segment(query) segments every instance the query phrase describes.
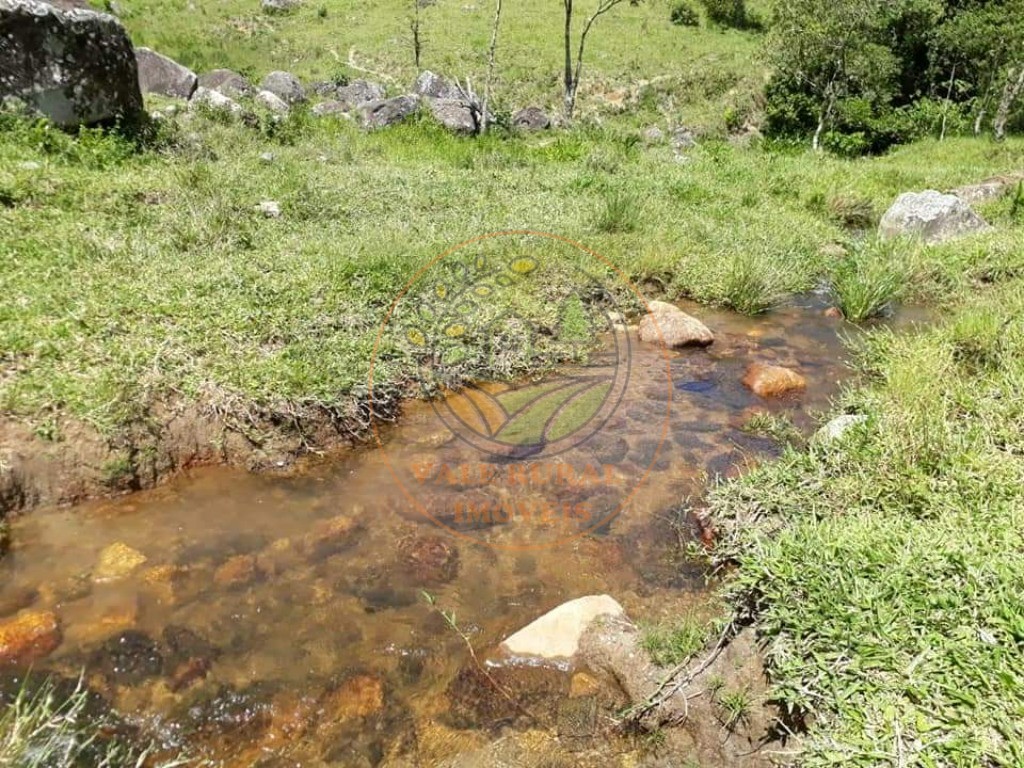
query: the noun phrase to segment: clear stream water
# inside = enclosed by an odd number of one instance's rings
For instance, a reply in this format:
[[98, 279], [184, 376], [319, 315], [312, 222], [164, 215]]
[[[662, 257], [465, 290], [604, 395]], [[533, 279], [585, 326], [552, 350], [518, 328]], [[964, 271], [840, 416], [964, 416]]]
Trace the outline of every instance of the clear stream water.
[[[516, 724], [459, 689], [457, 681], [470, 660], [464, 643], [434, 608], [453, 610], [459, 627], [483, 657], [506, 636], [563, 601], [588, 594], [610, 593], [639, 621], [668, 620], [707, 599], [702, 567], [682, 560], [679, 538], [701, 534], [692, 520], [673, 526], [670, 513], [686, 497], [699, 497], [709, 475], [729, 475], [777, 450], [771, 441], [742, 431], [752, 413], [786, 413], [808, 432], [844, 377], [843, 322], [823, 316], [824, 305], [811, 296], [799, 304], [756, 319], [702, 309], [694, 311], [717, 333], [714, 346], [668, 353], [630, 337], [630, 376], [619, 405], [596, 433], [549, 464], [578, 470], [555, 481], [516, 485], [515, 466], [530, 466], [531, 458], [483, 460], [479, 450], [445, 429], [434, 406], [414, 402], [382, 436], [383, 448], [361, 450], [307, 466], [299, 476], [256, 475], [220, 467], [189, 472], [152, 491], [66, 509], [39, 509], [13, 524], [13, 549], [0, 564], [0, 610], [5, 616], [26, 608], [55, 611], [64, 629], [61, 646], [35, 668], [74, 677], [80, 673], [120, 711], [151, 729], [167, 745], [185, 744], [228, 765], [435, 765]], [[797, 368], [808, 380], [804, 395], [769, 401], [756, 397], [740, 383], [746, 367], [755, 360]], [[120, 581], [96, 582], [99, 553], [116, 542], [138, 551], [147, 560]], [[518, 513], [506, 519], [465, 505], [472, 498], [511, 501]], [[480, 409], [455, 400], [449, 414]], [[608, 520], [605, 515], [631, 493], [628, 505]], [[581, 480], [588, 467], [596, 467], [602, 479]]]

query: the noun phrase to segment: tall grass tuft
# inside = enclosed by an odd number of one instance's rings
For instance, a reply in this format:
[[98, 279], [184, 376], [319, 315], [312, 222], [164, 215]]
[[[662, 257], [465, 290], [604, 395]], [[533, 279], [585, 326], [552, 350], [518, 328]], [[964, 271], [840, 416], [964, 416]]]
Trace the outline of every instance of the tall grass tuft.
[[34, 688], [25, 683], [14, 699], [0, 715], [0, 765], [15, 768], [131, 768], [174, 768], [191, 764], [190, 760], [179, 758], [160, 760], [151, 748], [141, 748], [105, 735], [89, 711], [90, 693], [81, 681], [66, 698], [48, 681]]
[[723, 304], [743, 314], [754, 315], [765, 312], [782, 303], [786, 297], [786, 277], [771, 259], [747, 256], [737, 257], [724, 277], [722, 300]]
[[910, 260], [911, 250], [908, 244], [897, 241], [886, 243], [875, 239], [855, 246], [853, 250], [837, 267], [833, 275], [832, 290], [837, 305], [848, 321], [859, 322], [884, 314], [905, 293], [913, 272]]
[[597, 219], [596, 226], [599, 231], [611, 234], [635, 232], [639, 227], [641, 208], [637, 195], [629, 191], [614, 189], [605, 192]]

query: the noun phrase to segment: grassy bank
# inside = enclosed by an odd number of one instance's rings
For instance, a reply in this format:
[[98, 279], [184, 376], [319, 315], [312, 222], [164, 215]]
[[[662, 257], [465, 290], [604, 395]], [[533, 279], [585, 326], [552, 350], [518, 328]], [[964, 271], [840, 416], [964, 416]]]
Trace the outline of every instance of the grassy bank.
[[[495, 230], [526, 228], [552, 232], [583, 242], [615, 264], [650, 296], [684, 296], [754, 312], [842, 272], [889, 275], [890, 248], [855, 248], [851, 257], [823, 254], [822, 247], [853, 240], [840, 215], [847, 200], [861, 201], [876, 216], [900, 190], [945, 188], [1012, 167], [1022, 145], [964, 141], [917, 145], [882, 158], [854, 162], [807, 155], [768, 154], [708, 141], [680, 164], [667, 146], [644, 147], [628, 132], [585, 130], [527, 138], [456, 139], [422, 123], [368, 135], [348, 124], [296, 115], [274, 130], [222, 124], [204, 119], [168, 131], [157, 147], [139, 149], [118, 138], [88, 134], [73, 139], [36, 124], [13, 122], [0, 135], [0, 246], [8, 256], [0, 267], [0, 287], [8, 300], [0, 317], [0, 409], [32, 423], [41, 436], [59, 439], [59, 419], [73, 417], [109, 435], [145, 417], [155, 402], [171, 397], [212, 406], [227, 417], [253, 414], [287, 420], [307, 409], [324, 409], [343, 418], [365, 393], [369, 362], [380, 325], [395, 297], [418, 268], [458, 242]], [[1020, 267], [1009, 200], [984, 209], [1000, 231], [946, 249], [899, 248], [899, 289], [905, 299], [946, 302], [979, 281], [998, 279]], [[556, 267], [550, 279], [525, 281], [493, 302], [495, 313], [512, 306], [533, 322], [552, 324], [549, 307], [573, 293], [571, 274]], [[544, 349], [510, 352], [496, 371], [492, 360], [462, 367], [466, 375], [495, 376], [538, 368], [574, 350], [555, 334]], [[398, 389], [416, 376], [416, 361], [408, 348], [397, 342], [382, 351], [374, 386]], [[256, 207], [263, 200], [279, 201], [283, 216], [268, 219]]]
[[[834, 444], [792, 453], [714, 491], [709, 508], [726, 535], [719, 556], [739, 563], [730, 588], [742, 612], [754, 617], [766, 642], [774, 692], [796, 721], [812, 723], [805, 765], [1020, 765], [1024, 760], [1024, 530], [1024, 405], [1019, 397], [1024, 379], [1024, 281], [1014, 278], [981, 292], [932, 328], [907, 336], [878, 331], [865, 339], [855, 354], [865, 381], [843, 394], [842, 409], [867, 415], [869, 420]], [[1024, 239], [1016, 228], [1018, 259]]]

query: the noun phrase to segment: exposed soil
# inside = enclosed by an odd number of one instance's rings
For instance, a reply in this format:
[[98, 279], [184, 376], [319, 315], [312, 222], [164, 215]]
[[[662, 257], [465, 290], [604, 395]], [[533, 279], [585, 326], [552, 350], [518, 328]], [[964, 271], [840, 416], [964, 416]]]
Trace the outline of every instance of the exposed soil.
[[327, 413], [314, 413], [288, 424], [251, 422], [244, 427], [230, 424], [216, 414], [193, 405], [163, 405], [153, 408], [149, 419], [114, 437], [104, 436], [87, 424], [69, 419], [59, 423], [59, 440], [45, 440], [24, 423], [9, 418], [0, 422], [0, 518], [42, 506], [64, 505], [148, 489], [182, 470], [209, 465], [227, 465], [255, 471], [288, 471], [301, 456], [342, 449], [353, 444], [353, 432], [343, 427]]

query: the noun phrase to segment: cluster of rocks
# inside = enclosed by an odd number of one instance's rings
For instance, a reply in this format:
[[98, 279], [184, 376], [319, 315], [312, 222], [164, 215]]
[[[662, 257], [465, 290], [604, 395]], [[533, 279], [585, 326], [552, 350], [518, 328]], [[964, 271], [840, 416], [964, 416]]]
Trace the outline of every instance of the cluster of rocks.
[[[650, 301], [648, 305], [648, 311], [641, 320], [637, 331], [641, 342], [658, 344], [667, 348], [674, 349], [697, 346], [704, 347], [711, 345], [715, 340], [712, 332], [704, 323], [672, 304], [660, 301]], [[771, 398], [801, 392], [806, 389], [806, 380], [797, 372], [781, 366], [755, 362], [749, 366], [743, 379], [743, 384], [760, 397]]]
[[[376, 129], [399, 123], [423, 111], [451, 132], [469, 135], [481, 132], [485, 118], [478, 97], [435, 73], [423, 72], [407, 93], [389, 96], [382, 85], [361, 79], [350, 83], [313, 83], [308, 89], [292, 74], [281, 71], [270, 72], [256, 86], [238, 73], [222, 69], [200, 75], [163, 54], [144, 47], [135, 49], [121, 23], [111, 15], [78, 8], [66, 10], [35, 0], [0, 0], [0, 23], [5, 31], [5, 43], [0, 48], [0, 102], [15, 101], [63, 126], [85, 125], [130, 118], [142, 114], [144, 93], [188, 101], [190, 109], [209, 109], [244, 117], [253, 107], [284, 116], [295, 106], [316, 100], [311, 112], [318, 117], [344, 117], [358, 120], [365, 128]], [[526, 107], [512, 116], [513, 127], [526, 131], [543, 130], [551, 126], [551, 118], [539, 107]], [[286, 12], [295, 6], [295, 0], [263, 0], [267, 12]]]

